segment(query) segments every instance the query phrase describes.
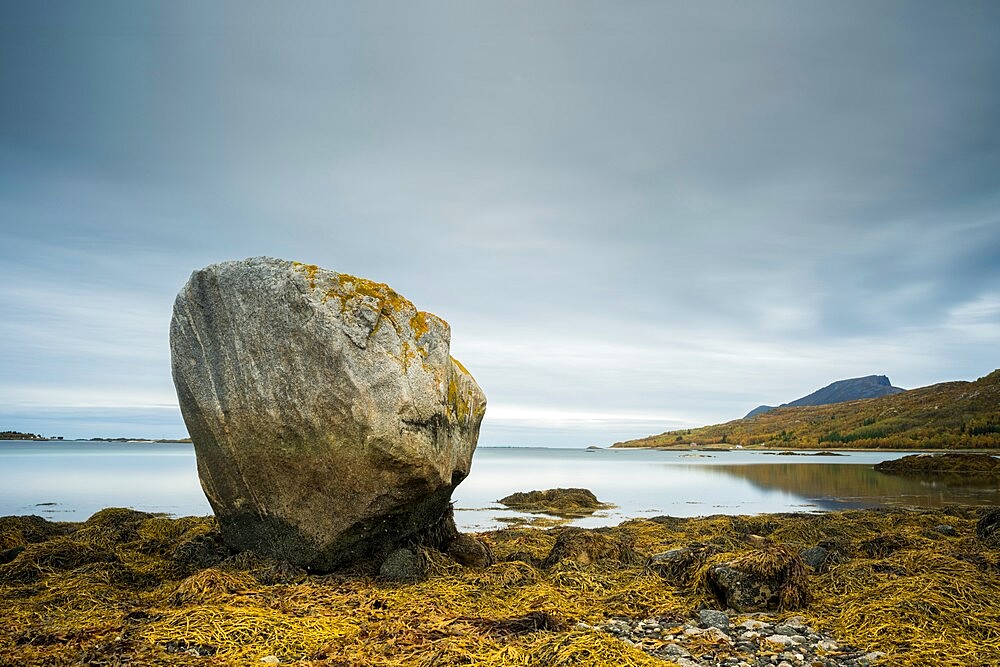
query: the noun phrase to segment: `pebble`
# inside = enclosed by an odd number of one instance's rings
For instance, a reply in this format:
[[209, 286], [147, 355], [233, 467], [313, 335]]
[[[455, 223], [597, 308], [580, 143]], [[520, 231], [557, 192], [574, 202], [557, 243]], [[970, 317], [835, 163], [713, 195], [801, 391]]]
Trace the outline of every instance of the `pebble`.
[[729, 613], [713, 610], [700, 610], [697, 619], [655, 618], [636, 619], [620, 617], [610, 619], [594, 628], [613, 635], [653, 656], [674, 662], [682, 667], [872, 667], [886, 656], [882, 653], [869, 652], [841, 643], [831, 636], [815, 631], [800, 616], [769, 623], [764, 615], [738, 620]]

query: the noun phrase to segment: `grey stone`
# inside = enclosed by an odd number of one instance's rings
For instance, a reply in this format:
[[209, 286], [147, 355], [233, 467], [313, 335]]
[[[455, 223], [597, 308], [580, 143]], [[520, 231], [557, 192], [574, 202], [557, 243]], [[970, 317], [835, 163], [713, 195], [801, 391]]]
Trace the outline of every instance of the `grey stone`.
[[396, 581], [412, 581], [420, 579], [425, 575], [425, 568], [419, 556], [411, 550], [406, 548], [394, 550], [383, 562], [379, 572], [380, 576], [386, 579]]
[[957, 535], [957, 531], [954, 527], [949, 525], [942, 524], [934, 527], [933, 530], [941, 534], [948, 536], [953, 536]]
[[840, 560], [838, 555], [821, 546], [815, 546], [802, 550], [799, 554], [803, 561], [816, 572], [826, 572], [830, 566]]
[[170, 332], [173, 376], [183, 417], [194, 444], [201, 483], [218, 519], [224, 542], [237, 551], [249, 550], [323, 572], [362, 558], [377, 562], [394, 549], [444, 520], [453, 488], [468, 475], [486, 400], [472, 376], [449, 355], [450, 328], [442, 319], [421, 311], [386, 285], [306, 265], [266, 257], [213, 265], [195, 272], [176, 298]]
[[679, 645], [671, 643], [662, 647], [661, 652], [666, 655], [670, 656], [691, 657], [691, 653]]
[[725, 630], [729, 628], [729, 618], [726, 612], [708, 609], [699, 610], [699, 622], [705, 627], [713, 627]]

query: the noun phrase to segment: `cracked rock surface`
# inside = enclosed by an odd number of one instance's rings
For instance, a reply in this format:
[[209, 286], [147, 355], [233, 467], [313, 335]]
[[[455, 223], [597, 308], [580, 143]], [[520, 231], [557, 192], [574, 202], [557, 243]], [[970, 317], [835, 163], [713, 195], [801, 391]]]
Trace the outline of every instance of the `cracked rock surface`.
[[324, 572], [353, 561], [380, 559], [407, 540], [445, 520], [452, 490], [468, 475], [487, 401], [470, 373], [449, 355], [451, 329], [443, 319], [421, 311], [387, 285], [308, 265], [266, 257], [215, 264], [194, 272], [176, 299], [170, 330], [172, 370], [181, 410], [195, 447], [200, 480], [230, 549], [252, 551]]

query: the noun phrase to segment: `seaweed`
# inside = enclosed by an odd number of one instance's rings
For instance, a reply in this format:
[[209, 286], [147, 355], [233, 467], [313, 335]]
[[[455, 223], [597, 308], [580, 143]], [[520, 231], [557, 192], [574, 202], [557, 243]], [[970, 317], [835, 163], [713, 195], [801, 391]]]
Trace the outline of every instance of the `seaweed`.
[[538, 491], [518, 492], [502, 498], [498, 502], [508, 507], [521, 511], [543, 513], [565, 518], [588, 516], [598, 510], [614, 507], [609, 504], [600, 502], [594, 494], [587, 489], [579, 488], [558, 488]]
[[[1, 572], [31, 572], [0, 580], [0, 662], [29, 665], [91, 663], [161, 665], [186, 664], [245, 665], [272, 655], [284, 662], [333, 665], [597, 665], [661, 665], [665, 663], [593, 627], [613, 618], [682, 618], [716, 601], [699, 577], [687, 575], [668, 581], [647, 564], [651, 555], [696, 544], [704, 551], [686, 566], [700, 570], [725, 561], [764, 572], [784, 571], [795, 584], [807, 580], [810, 600], [794, 600], [797, 589], [784, 592], [788, 605], [806, 604], [797, 614], [843, 641], [887, 653], [886, 662], [902, 667], [1000, 664], [1000, 551], [975, 535], [978, 520], [992, 516], [982, 509], [956, 507], [930, 511], [853, 511], [816, 515], [635, 520], [604, 530], [510, 528], [475, 535], [497, 562], [480, 567], [464, 567], [437, 547], [418, 547], [428, 575], [418, 582], [384, 582], [359, 573], [310, 575], [288, 564], [243, 552], [191, 574], [170, 557], [178, 544], [214, 531], [211, 518], [127, 517], [66, 528], [34, 524], [47, 539], [29, 544]], [[835, 541], [843, 557], [819, 574], [794, 567], [799, 550]], [[943, 523], [956, 529], [951, 537], [932, 530]], [[763, 544], [747, 538], [766, 531]]]

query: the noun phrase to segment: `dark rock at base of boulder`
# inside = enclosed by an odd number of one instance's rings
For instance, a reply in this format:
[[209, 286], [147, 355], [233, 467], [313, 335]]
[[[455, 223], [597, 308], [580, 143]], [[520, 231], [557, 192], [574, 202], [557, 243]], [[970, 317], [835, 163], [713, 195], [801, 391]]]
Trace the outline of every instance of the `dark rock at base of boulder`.
[[873, 466], [876, 471], [889, 474], [945, 474], [1000, 475], [1000, 459], [987, 454], [967, 453], [945, 453], [943, 454], [917, 454], [905, 456], [901, 458], [882, 462]]
[[741, 612], [796, 609], [805, 605], [809, 598], [807, 573], [805, 564], [797, 553], [786, 547], [778, 545], [746, 553], [728, 562], [712, 566], [707, 570], [705, 584], [708, 589], [722, 605]]
[[976, 528], [976, 535], [979, 540], [991, 546], [1000, 546], [1000, 509], [991, 509], [982, 516], [977, 523]]
[[652, 555], [647, 562], [647, 568], [655, 572], [666, 580], [676, 585], [685, 585], [692, 582], [697, 571], [704, 563], [708, 557], [718, 552], [718, 548], [711, 544], [699, 543], [694, 543], [687, 546]]
[[446, 552], [450, 557], [463, 566], [478, 568], [487, 567], [496, 561], [489, 548], [481, 541], [468, 534], [459, 534], [448, 546]]
[[640, 559], [630, 544], [620, 539], [592, 530], [570, 527], [560, 532], [550, 552], [542, 562], [542, 567], [548, 568], [562, 561], [571, 561], [583, 567], [600, 562], [609, 562], [621, 564], [636, 564]]
[[379, 574], [382, 578], [392, 581], [415, 581], [426, 577], [426, 566], [419, 554], [407, 548], [400, 548], [389, 554], [380, 567]]
[[513, 493], [497, 501], [512, 509], [529, 512], [539, 512], [564, 517], [572, 517], [589, 515], [600, 509], [610, 506], [601, 502], [591, 490], [580, 488], [558, 488], [545, 490]]

